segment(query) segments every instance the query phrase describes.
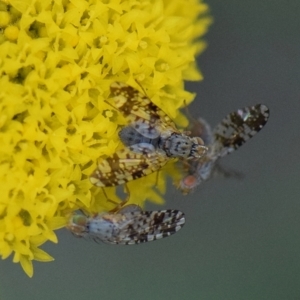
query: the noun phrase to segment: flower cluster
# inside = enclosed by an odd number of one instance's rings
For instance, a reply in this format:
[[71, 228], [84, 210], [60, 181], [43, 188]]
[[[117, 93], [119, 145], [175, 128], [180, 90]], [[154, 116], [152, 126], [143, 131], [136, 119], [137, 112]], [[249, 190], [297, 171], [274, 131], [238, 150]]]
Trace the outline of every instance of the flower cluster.
[[[13, 262], [20, 262], [27, 275], [32, 276], [33, 272], [32, 260], [49, 261], [53, 258], [38, 247], [47, 240], [58, 242], [54, 230], [65, 226], [67, 213], [80, 208], [90, 211], [110, 210], [114, 205], [104, 197], [103, 191], [91, 185], [89, 176], [95, 168], [98, 157], [112, 154], [119, 145], [117, 130], [123, 119], [113, 111], [104, 101], [108, 96], [110, 83], [117, 80], [136, 86], [136, 80], [140, 83], [154, 102], [181, 125], [186, 125], [186, 121], [177, 110], [195, 97], [184, 90], [183, 80], [201, 80], [201, 75], [195, 66], [195, 56], [205, 48], [205, 43], [196, 39], [203, 35], [211, 22], [206, 5], [197, 0], [110, 0], [106, 1], [96, 0], [0, 0], [0, 188], [1, 192], [0, 209], [0, 255], [4, 259], [14, 252]], [[164, 175], [160, 173], [140, 179], [139, 184], [129, 183], [130, 202], [142, 205], [145, 199], [161, 203], [165, 186]], [[118, 203], [115, 188], [105, 190], [109, 198]], [[152, 188], [156, 182], [159, 193]]]

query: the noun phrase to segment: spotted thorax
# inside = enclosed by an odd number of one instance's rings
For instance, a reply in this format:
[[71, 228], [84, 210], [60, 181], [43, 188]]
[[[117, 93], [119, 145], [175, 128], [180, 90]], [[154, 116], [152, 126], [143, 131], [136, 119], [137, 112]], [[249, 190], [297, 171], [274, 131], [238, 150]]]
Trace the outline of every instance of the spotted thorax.
[[199, 159], [206, 153], [207, 149], [199, 136], [191, 137], [186, 134], [179, 131], [171, 119], [146, 96], [134, 88], [124, 83], [116, 82], [111, 85], [111, 106], [119, 110], [124, 115], [129, 123], [119, 131], [119, 136], [125, 147], [115, 153], [109, 158], [100, 160], [96, 169], [90, 178], [91, 182], [99, 187], [114, 186], [128, 182], [150, 174], [162, 168], [170, 159], [177, 158], [188, 160]]
[[167, 237], [177, 232], [184, 226], [185, 222], [184, 213], [178, 210], [144, 211], [137, 205], [127, 205], [116, 213], [109, 212], [87, 217], [82, 214], [73, 214], [70, 219], [69, 223], [67, 227], [74, 235], [91, 239], [99, 243], [99, 241], [110, 244], [114, 244], [129, 245], [143, 243]]
[[229, 114], [211, 131], [209, 124], [204, 120], [200, 118], [196, 121], [191, 130], [192, 136], [196, 135], [202, 138], [204, 142], [208, 147], [207, 153], [198, 160], [185, 163], [188, 174], [180, 182], [178, 187], [182, 192], [183, 194], [187, 194], [193, 190], [204, 181], [208, 180], [216, 169], [217, 165], [216, 164], [217, 160], [236, 150], [262, 129], [268, 120], [269, 114], [269, 109], [264, 105], [259, 104], [243, 108]]

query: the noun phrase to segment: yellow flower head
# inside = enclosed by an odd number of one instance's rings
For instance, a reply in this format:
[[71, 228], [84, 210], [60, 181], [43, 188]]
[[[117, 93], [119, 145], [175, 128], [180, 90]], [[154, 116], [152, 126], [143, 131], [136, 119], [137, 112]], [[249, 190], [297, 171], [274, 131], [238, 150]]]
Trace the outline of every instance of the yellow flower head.
[[[147, 92], [149, 97], [170, 116], [182, 125], [186, 125], [184, 117], [178, 118], [178, 109], [193, 99], [193, 95], [184, 90], [183, 80], [200, 80], [201, 76], [195, 65], [195, 55], [204, 49], [205, 43], [195, 39], [204, 34], [212, 19], [206, 16], [209, 7], [197, 0], [112, 0], [108, 1], [94, 0], [0, 0], [0, 189], [1, 193], [0, 208], [0, 254], [4, 260], [14, 251], [13, 262], [20, 262], [24, 270], [31, 277], [33, 273], [32, 260], [49, 261], [53, 258], [37, 247], [48, 240], [58, 242], [53, 230], [65, 226], [67, 212], [81, 208], [94, 212], [113, 208], [113, 204], [104, 197], [102, 190], [91, 185], [89, 175], [95, 170], [97, 159], [103, 155], [112, 155], [119, 144], [117, 129], [123, 118], [115, 113], [104, 101], [108, 96], [110, 83], [117, 80], [136, 86], [137, 80]], [[159, 203], [163, 201], [160, 195], [152, 189], [156, 181], [156, 174], [140, 180], [139, 184], [129, 184], [131, 202], [141, 205], [146, 198]], [[109, 198], [118, 201], [114, 188], [105, 190]], [[160, 192], [164, 192], [164, 181], [161, 173], [157, 181]]]

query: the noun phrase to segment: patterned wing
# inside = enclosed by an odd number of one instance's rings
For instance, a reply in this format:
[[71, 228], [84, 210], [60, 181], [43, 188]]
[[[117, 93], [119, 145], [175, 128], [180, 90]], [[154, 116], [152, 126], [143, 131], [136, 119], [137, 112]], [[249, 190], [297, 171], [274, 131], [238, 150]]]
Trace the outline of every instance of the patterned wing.
[[101, 241], [105, 243], [112, 244], [129, 245], [142, 243], [159, 239], [170, 236], [180, 230], [185, 225], [185, 219], [184, 215], [181, 211], [175, 210], [149, 211], [143, 211], [137, 210], [124, 213], [120, 213], [114, 214], [110, 213], [106, 213], [90, 217], [74, 214], [71, 218], [67, 227], [75, 235], [81, 237], [89, 238], [97, 242]]
[[160, 211], [147, 211], [127, 213], [123, 215], [131, 222], [120, 228], [118, 235], [108, 240], [109, 243], [118, 244], [129, 245], [143, 243], [167, 237], [174, 234], [182, 228], [185, 224], [185, 220], [184, 213], [178, 210], [164, 210]]
[[261, 104], [256, 105], [243, 108], [231, 113], [224, 118], [221, 123], [217, 125], [213, 132], [214, 138], [213, 147], [214, 152], [220, 157], [222, 157], [228, 154], [237, 149], [241, 146], [248, 140], [261, 130], [268, 121], [269, 113], [269, 109], [265, 105]]
[[126, 182], [137, 179], [150, 174], [158, 170], [165, 165], [169, 158], [165, 156], [160, 155], [157, 152], [149, 153], [147, 148], [145, 148], [144, 152], [138, 153], [134, 152], [129, 146], [129, 148], [125, 148], [118, 151], [111, 156], [99, 162], [97, 168], [94, 172], [90, 177], [91, 183], [99, 187], [105, 187], [114, 186], [126, 183]]
[[112, 106], [116, 108], [122, 112], [132, 126], [140, 133], [145, 136], [149, 138], [156, 138], [159, 134], [159, 132], [167, 130], [178, 132], [177, 128], [171, 119], [158, 107], [145, 95], [140, 92], [136, 89], [124, 83], [118, 82], [113, 82], [110, 87], [111, 91]]

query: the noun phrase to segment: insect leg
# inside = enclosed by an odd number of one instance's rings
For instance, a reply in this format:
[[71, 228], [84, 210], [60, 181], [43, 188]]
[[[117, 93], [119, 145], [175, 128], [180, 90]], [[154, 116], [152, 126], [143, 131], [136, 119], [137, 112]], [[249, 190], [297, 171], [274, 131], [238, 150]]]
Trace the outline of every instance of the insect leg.
[[109, 198], [108, 197], [106, 193], [104, 188], [101, 188], [105, 197], [108, 203], [109, 202], [110, 202], [114, 204], [115, 205], [117, 206], [112, 210], [109, 212], [114, 212], [119, 210], [120, 206], [121, 204], [122, 206], [123, 201], [120, 203], [113, 200]]

